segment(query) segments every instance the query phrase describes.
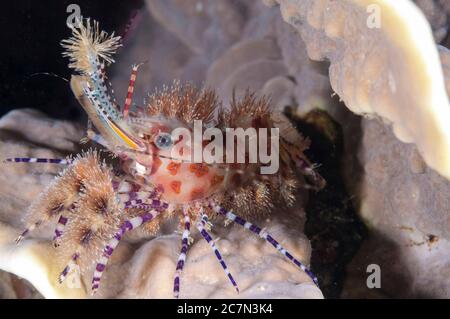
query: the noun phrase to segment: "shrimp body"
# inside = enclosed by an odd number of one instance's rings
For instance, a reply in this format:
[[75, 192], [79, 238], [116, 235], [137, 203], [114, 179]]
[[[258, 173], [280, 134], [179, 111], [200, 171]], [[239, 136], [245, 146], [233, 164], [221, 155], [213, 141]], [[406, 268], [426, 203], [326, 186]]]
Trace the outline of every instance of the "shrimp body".
[[[301, 136], [281, 114], [271, 111], [269, 100], [249, 92], [241, 99], [234, 98], [229, 106], [223, 108], [213, 90], [197, 88], [191, 85], [175, 83], [151, 95], [145, 106], [132, 109], [131, 104], [139, 65], [133, 66], [128, 94], [123, 107], [118, 105], [107, 82], [105, 66], [114, 62], [112, 55], [120, 45], [120, 38], [99, 30], [98, 23], [85, 19], [72, 28], [73, 36], [63, 41], [64, 55], [70, 58], [69, 67], [76, 71], [71, 80], [72, 91], [90, 118], [86, 137], [99, 144], [120, 159], [114, 168], [102, 161], [97, 151], [89, 151], [70, 159], [41, 159], [11, 158], [9, 162], [49, 162], [68, 166], [32, 205], [26, 220], [27, 227], [19, 237], [18, 242], [34, 229], [51, 220], [58, 220], [54, 237], [55, 245], [64, 252], [63, 257], [66, 263], [59, 278], [62, 283], [76, 264], [85, 270], [95, 264], [92, 286], [94, 292], [99, 288], [101, 277], [114, 250], [127, 232], [141, 226], [150, 232], [156, 231], [164, 219], [179, 218], [182, 235], [180, 252], [174, 278], [174, 296], [179, 297], [181, 273], [186, 260], [191, 226], [195, 225], [198, 232], [209, 244], [233, 287], [239, 292], [237, 284], [216, 246], [209, 231], [210, 220], [220, 217], [238, 224], [267, 241], [297, 267], [308, 274], [314, 283], [319, 283], [312, 272], [284, 248], [270, 234], [243, 218], [274, 213], [274, 207], [290, 206], [294, 203], [297, 190], [304, 187], [319, 189], [325, 184], [303, 153], [310, 142]], [[254, 156], [262, 150], [276, 152], [278, 169], [268, 174], [262, 174], [268, 163]], [[227, 138], [231, 128], [249, 133], [248, 148], [239, 147], [239, 139]], [[265, 138], [266, 144], [255, 144]], [[210, 154], [214, 159], [209, 158], [204, 154]]]
[[[169, 126], [160, 122], [152, 123], [153, 128], [145, 133], [141, 133], [147, 150], [142, 154], [137, 154], [130, 167], [132, 168], [129, 173], [146, 180], [161, 191], [161, 198], [175, 204], [187, 204], [192, 202], [210, 197], [219, 191], [223, 186], [225, 171], [222, 167], [193, 162], [194, 149], [203, 150], [202, 140], [198, 143], [187, 141], [187, 138], [182, 136], [173, 138], [171, 132], [180, 126]], [[188, 128], [184, 127], [188, 135], [193, 135], [192, 131]]]

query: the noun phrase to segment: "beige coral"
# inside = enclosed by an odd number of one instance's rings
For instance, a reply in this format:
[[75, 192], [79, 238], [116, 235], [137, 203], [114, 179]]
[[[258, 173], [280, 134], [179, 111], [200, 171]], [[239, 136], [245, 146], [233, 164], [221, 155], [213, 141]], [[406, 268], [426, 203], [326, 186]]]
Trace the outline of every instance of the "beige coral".
[[446, 81], [445, 80], [447, 94], [450, 96], [450, 50], [442, 46], [439, 46], [439, 52], [444, 74]]
[[449, 99], [446, 93], [442, 67], [430, 27], [421, 11], [410, 0], [345, 0], [341, 1], [319, 0], [277, 0], [284, 20], [291, 24], [298, 30], [306, 44], [310, 58], [317, 60], [330, 60], [329, 74], [332, 87], [349, 109], [358, 114], [380, 117], [392, 125], [397, 138], [404, 142], [415, 143], [428, 165], [450, 179], [450, 126], [448, 122], [450, 115]]

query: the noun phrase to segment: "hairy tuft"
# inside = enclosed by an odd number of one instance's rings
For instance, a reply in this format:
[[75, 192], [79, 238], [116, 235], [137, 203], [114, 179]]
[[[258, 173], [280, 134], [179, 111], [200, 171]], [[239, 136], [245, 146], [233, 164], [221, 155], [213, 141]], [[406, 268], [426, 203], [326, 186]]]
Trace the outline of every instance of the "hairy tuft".
[[219, 106], [219, 104], [217, 96], [213, 90], [205, 89], [199, 89], [188, 83], [182, 85], [178, 82], [176, 82], [170, 87], [165, 86], [162, 90], [150, 95], [146, 110], [147, 115], [151, 117], [153, 116], [162, 115], [168, 118], [175, 118], [190, 124], [195, 120], [201, 120], [206, 123], [210, 122], [213, 118], [214, 112]]
[[62, 56], [69, 57], [70, 61], [69, 67], [74, 69], [84, 74], [92, 71], [94, 67], [93, 62], [101, 59], [108, 64], [114, 62], [112, 56], [121, 45], [120, 41], [121, 37], [119, 36], [114, 36], [114, 32], [110, 35], [104, 31], [100, 31], [99, 26], [97, 21], [88, 19], [81, 19], [75, 27], [75, 25], [71, 26], [72, 32], [72, 37], [61, 41], [61, 45], [65, 50]]

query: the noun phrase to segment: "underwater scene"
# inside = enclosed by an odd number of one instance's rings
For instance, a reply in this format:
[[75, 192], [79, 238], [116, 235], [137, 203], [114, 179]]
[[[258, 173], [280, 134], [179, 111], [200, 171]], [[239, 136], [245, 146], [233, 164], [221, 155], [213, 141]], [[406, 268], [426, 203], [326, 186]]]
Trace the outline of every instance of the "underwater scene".
[[[450, 0], [180, 0], [42, 1], [20, 0], [2, 3], [0, 69], [0, 299], [417, 299], [449, 299], [450, 291]], [[238, 313], [272, 313], [272, 305], [267, 303], [240, 308]], [[185, 306], [177, 313], [201, 313], [205, 309]]]

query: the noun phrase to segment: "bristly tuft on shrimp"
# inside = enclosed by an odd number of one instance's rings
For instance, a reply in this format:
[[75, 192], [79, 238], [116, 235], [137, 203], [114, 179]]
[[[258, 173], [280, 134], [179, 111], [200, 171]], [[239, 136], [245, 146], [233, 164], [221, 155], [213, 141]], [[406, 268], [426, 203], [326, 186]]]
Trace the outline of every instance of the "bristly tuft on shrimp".
[[97, 21], [90, 21], [90, 19], [85, 19], [85, 24], [84, 26], [82, 17], [80, 21], [78, 19], [76, 25], [71, 25], [73, 37], [61, 41], [62, 47], [66, 50], [62, 56], [69, 57], [70, 61], [69, 67], [74, 69], [84, 74], [94, 71], [94, 67], [98, 67], [96, 63], [98, 58], [102, 59], [107, 63], [114, 63], [112, 56], [121, 45], [120, 42], [121, 36], [114, 36], [114, 32], [110, 35], [103, 31], [100, 31], [99, 26]]
[[[63, 55], [70, 58], [69, 67], [78, 72], [71, 77], [72, 91], [89, 116], [87, 138], [104, 147], [111, 154], [119, 158], [119, 164], [112, 167], [101, 161], [97, 151], [88, 151], [71, 159], [13, 158], [6, 162], [51, 163], [67, 166], [31, 206], [25, 222], [27, 227], [19, 237], [18, 242], [34, 229], [50, 221], [56, 222], [54, 240], [65, 265], [58, 280], [63, 281], [76, 264], [85, 272], [95, 262], [95, 269], [92, 281], [93, 293], [97, 290], [109, 259], [126, 233], [140, 226], [154, 233], [165, 219], [178, 218], [182, 229], [181, 248], [174, 276], [174, 297], [179, 296], [182, 271], [187, 257], [188, 244], [193, 222], [201, 236], [210, 246], [234, 289], [239, 292], [237, 283], [209, 233], [209, 223], [220, 217], [240, 225], [269, 243], [297, 267], [308, 274], [314, 283], [318, 284], [317, 279], [307, 267], [284, 248], [270, 234], [245, 219], [273, 213], [275, 208], [288, 207], [294, 203], [299, 188], [319, 190], [326, 184], [303, 153], [311, 142], [299, 134], [284, 116], [270, 109], [270, 99], [248, 92], [241, 100], [234, 97], [229, 107], [222, 106], [212, 89], [199, 89], [189, 84], [178, 83], [151, 94], [146, 105], [135, 109], [131, 109], [133, 93], [139, 65], [133, 66], [127, 97], [123, 106], [118, 105], [105, 81], [105, 64], [113, 62], [112, 56], [120, 45], [119, 38], [99, 30], [98, 22], [85, 19], [72, 28], [73, 37], [62, 41]], [[280, 167], [271, 174], [261, 174], [266, 161], [236, 162], [233, 154], [230, 162], [223, 141], [231, 128], [255, 132], [252, 138], [268, 140], [263, 132], [271, 132], [270, 141], [267, 145], [258, 144], [260, 149], [273, 149]], [[195, 160], [195, 150], [205, 151], [212, 143], [217, 161]], [[179, 128], [190, 134], [199, 128], [202, 136], [193, 142], [184, 136], [173, 134]], [[257, 152], [244, 149], [235, 156], [250, 159]], [[238, 146], [233, 137], [231, 144], [233, 150]], [[207, 130], [212, 128], [215, 134], [207, 135]], [[272, 148], [279, 143], [279, 149]]]

